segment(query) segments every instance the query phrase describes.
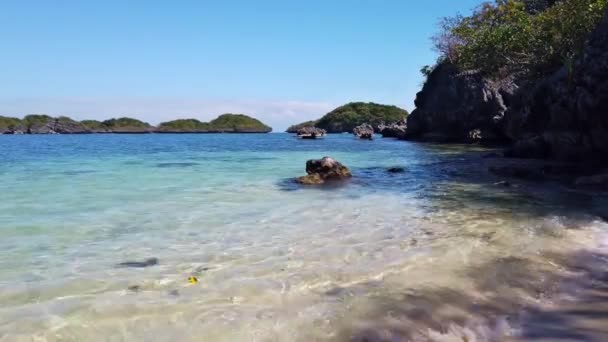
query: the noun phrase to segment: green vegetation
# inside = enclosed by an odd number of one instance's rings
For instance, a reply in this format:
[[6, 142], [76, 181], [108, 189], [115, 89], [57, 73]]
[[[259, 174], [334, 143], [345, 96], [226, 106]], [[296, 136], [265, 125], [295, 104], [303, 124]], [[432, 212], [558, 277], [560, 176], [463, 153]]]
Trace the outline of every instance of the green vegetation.
[[298, 130], [301, 129], [305, 127], [316, 127], [318, 120], [311, 120], [313, 121], [308, 121], [298, 124], [290, 126], [286, 131], [286, 132], [291, 133], [297, 133]]
[[80, 122], [88, 129], [95, 132], [103, 131], [107, 130], [107, 127], [103, 126], [102, 122], [95, 120], [84, 120]]
[[[162, 123], [156, 128], [143, 121], [127, 117], [115, 118], [103, 121], [91, 120], [76, 121], [68, 117], [62, 116], [57, 118], [53, 118], [47, 115], [29, 115], [22, 119], [0, 116], [0, 133], [13, 131], [19, 129], [27, 131], [32, 127], [39, 125], [44, 125], [51, 121], [64, 124], [62, 127], [76, 127], [81, 126], [79, 132], [83, 131], [97, 133], [136, 133], [159, 132], [174, 132], [178, 133], [199, 132], [203, 133], [222, 132], [264, 133], [271, 132], [272, 128], [264, 124], [258, 120], [242, 114], [223, 114], [209, 123], [202, 122], [195, 119], [181, 119]], [[73, 132], [62, 128], [61, 133], [71, 133]]]
[[195, 119], [180, 119], [172, 121], [166, 122], [161, 123], [158, 127], [158, 131], [165, 131], [169, 132], [173, 131], [186, 132], [196, 132], [207, 131], [210, 129], [210, 125]]
[[208, 123], [193, 119], [182, 119], [161, 123], [158, 127], [159, 132], [245, 132], [269, 132], [273, 129], [258, 120], [242, 114], [224, 114]]
[[49, 121], [54, 119], [52, 117], [44, 114], [32, 114], [25, 116], [22, 121], [26, 129], [28, 129], [34, 126], [44, 125], [48, 123]]
[[17, 118], [0, 116], [0, 132], [6, 131], [10, 131], [23, 128], [22, 124], [23, 126], [22, 120]]
[[145, 122], [136, 119], [125, 117], [120, 118], [116, 119], [115, 118], [103, 121], [101, 124], [109, 129], [114, 130], [143, 130], [152, 128], [152, 126]]
[[69, 117], [63, 116], [58, 116], [60, 117], [56, 118], [57, 122], [62, 123], [66, 123], [73, 124], [82, 123], [77, 121]]
[[607, 5], [607, 0], [495, 0], [483, 4], [475, 10], [472, 15], [444, 19], [441, 23], [441, 29], [434, 39], [435, 47], [441, 54], [441, 58], [457, 65], [463, 70], [477, 70], [489, 76], [514, 75], [533, 77], [554, 71], [562, 66], [574, 66], [573, 61], [581, 55], [586, 38], [601, 20]]
[[319, 128], [324, 129], [329, 133], [351, 132], [355, 127], [364, 123], [371, 124], [376, 130], [379, 124], [396, 122], [404, 119], [409, 115], [407, 111], [395, 106], [383, 105], [374, 103], [354, 102], [337, 108], [327, 114], [317, 121], [311, 121], [292, 126], [288, 130], [289, 133], [299, 128], [312, 125]]
[[223, 114], [213, 120], [209, 124], [213, 130], [228, 132], [271, 132], [272, 128], [264, 124], [258, 120], [242, 114]]
[[136, 119], [126, 117], [122, 117], [117, 119], [115, 118], [107, 120], [101, 122], [96, 120], [84, 120], [80, 122], [80, 123], [93, 132], [107, 132], [126, 133], [130, 132], [143, 133], [151, 131], [154, 127], [147, 123]]

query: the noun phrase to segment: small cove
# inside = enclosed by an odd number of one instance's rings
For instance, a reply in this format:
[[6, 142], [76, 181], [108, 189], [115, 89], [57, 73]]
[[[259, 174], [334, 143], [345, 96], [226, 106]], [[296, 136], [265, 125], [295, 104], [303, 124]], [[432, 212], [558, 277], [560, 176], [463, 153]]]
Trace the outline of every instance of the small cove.
[[[513, 188], [494, 185], [501, 179], [488, 173], [484, 154], [492, 151], [476, 147], [419, 144], [385, 139], [362, 143], [347, 135], [330, 135], [323, 140], [300, 141], [287, 134], [249, 135], [166, 135], [42, 136], [0, 136], [0, 148], [7, 163], [0, 164], [0, 340], [12, 341], [34, 337], [49, 340], [200, 340], [389, 341], [393, 338], [449, 340], [455, 338], [533, 340], [536, 335], [551, 341], [549, 318], [561, 318], [563, 326], [580, 327], [572, 340], [597, 339], [607, 321], [601, 314], [577, 314], [578, 302], [595, 296], [594, 310], [603, 306], [601, 267], [590, 261], [605, 261], [604, 237], [608, 226], [600, 217], [608, 202], [606, 197], [551, 183], [514, 182]], [[330, 155], [351, 168], [354, 180], [335, 188], [300, 188], [289, 181], [304, 174], [305, 160]], [[158, 258], [158, 264], [135, 268], [115, 268], [118, 263]], [[404, 173], [389, 174], [388, 167], [405, 167]], [[189, 276], [197, 276], [199, 283], [188, 283]]]

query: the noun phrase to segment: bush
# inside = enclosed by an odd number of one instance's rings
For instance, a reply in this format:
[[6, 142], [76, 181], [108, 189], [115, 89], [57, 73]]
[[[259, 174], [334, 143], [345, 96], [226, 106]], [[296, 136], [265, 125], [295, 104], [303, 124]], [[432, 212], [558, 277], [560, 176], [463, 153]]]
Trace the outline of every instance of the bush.
[[8, 117], [0, 116], [0, 133], [5, 130], [9, 130], [22, 129], [22, 120], [12, 117]]
[[606, 0], [564, 0], [560, 1], [538, 0], [517, 1], [513, 0], [496, 0], [492, 3], [486, 3], [477, 8], [471, 16], [447, 18], [442, 21], [440, 31], [434, 38], [435, 47], [441, 54], [443, 58], [448, 59], [464, 70], [478, 70], [488, 75], [514, 74], [532, 77], [554, 71], [563, 65], [567, 65], [581, 55], [587, 35], [601, 22], [606, 6]]

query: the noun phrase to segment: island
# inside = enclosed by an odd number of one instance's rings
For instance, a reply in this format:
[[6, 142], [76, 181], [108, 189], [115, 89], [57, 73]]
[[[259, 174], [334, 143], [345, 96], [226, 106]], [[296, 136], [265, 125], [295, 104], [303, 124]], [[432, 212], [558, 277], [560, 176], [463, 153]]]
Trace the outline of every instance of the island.
[[291, 126], [287, 130], [288, 133], [296, 133], [299, 129], [311, 126], [326, 130], [329, 133], [335, 133], [352, 132], [354, 128], [365, 123], [372, 125], [375, 130], [379, 131], [378, 126], [388, 123], [403, 121], [408, 115], [407, 111], [396, 106], [373, 103], [357, 102], [352, 102], [335, 109], [328, 113], [318, 120], [310, 121]]
[[174, 133], [268, 133], [272, 131], [271, 127], [254, 118], [241, 114], [223, 114], [209, 122], [202, 122], [196, 119], [180, 119], [161, 123], [157, 126], [132, 118], [127, 117], [113, 118], [105, 121], [89, 120], [77, 121], [65, 116], [53, 117], [43, 114], [26, 115], [23, 119], [0, 116], [0, 134], [104, 134], [108, 133], [123, 134]]
[[242, 114], [224, 114], [207, 123], [194, 119], [182, 119], [161, 123], [156, 130], [157, 133], [269, 133], [273, 129], [256, 119]]

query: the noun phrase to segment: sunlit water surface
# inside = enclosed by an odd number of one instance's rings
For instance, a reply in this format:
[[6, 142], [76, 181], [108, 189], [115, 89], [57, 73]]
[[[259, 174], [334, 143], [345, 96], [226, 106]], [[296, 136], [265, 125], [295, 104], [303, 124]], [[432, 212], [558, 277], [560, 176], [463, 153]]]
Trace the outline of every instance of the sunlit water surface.
[[[0, 341], [141, 341], [268, 341], [437, 339], [465, 335], [488, 341], [491, 334], [516, 334], [514, 322], [501, 322], [501, 314], [530, 303], [542, 301], [553, 285], [548, 275], [563, 269], [554, 256], [596, 246], [606, 225], [597, 215], [605, 200], [556, 186], [533, 187], [525, 184], [509, 188], [491, 185], [498, 180], [486, 174], [481, 151], [474, 148], [422, 145], [391, 140], [357, 141], [349, 135], [336, 135], [314, 141], [300, 141], [287, 134], [262, 135], [106, 135], [84, 136], [0, 136]], [[302, 189], [291, 182], [293, 177], [304, 174], [305, 160], [330, 155], [351, 168], [355, 178], [342, 186]], [[118, 263], [155, 257], [159, 264], [143, 268], [115, 267]], [[386, 167], [403, 166], [405, 173], [388, 174]], [[482, 306], [489, 303], [505, 306], [491, 310]], [[189, 276], [196, 276], [200, 282], [191, 285]], [[499, 303], [498, 296], [507, 298], [509, 303]], [[494, 314], [489, 324], [487, 312]]]

